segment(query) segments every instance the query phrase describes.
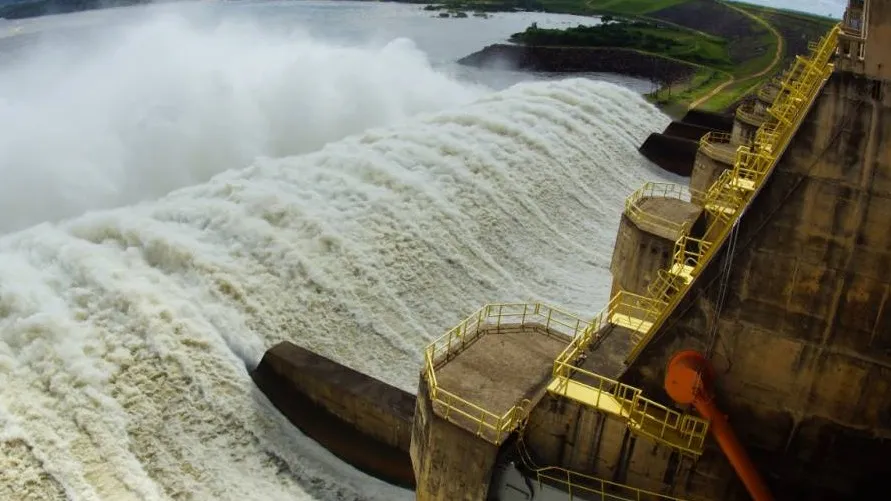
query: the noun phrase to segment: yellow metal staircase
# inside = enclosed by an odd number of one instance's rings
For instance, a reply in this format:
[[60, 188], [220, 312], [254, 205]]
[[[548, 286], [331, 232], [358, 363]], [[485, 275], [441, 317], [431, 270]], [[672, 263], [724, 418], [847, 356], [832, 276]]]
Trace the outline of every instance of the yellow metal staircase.
[[[813, 47], [807, 56], [798, 56], [790, 69], [785, 73], [778, 93], [768, 111], [769, 119], [758, 128], [753, 147], [737, 147], [732, 168], [723, 172], [701, 198], [703, 207], [710, 216], [710, 224], [701, 238], [694, 238], [687, 234], [681, 236], [676, 243], [675, 252], [667, 268], [659, 271], [649, 287], [647, 296], [653, 309], [647, 309], [646, 318], [641, 318], [632, 336], [634, 345], [626, 360], [629, 364], [638, 356], [676, 306], [698, 274], [715, 255], [725, 241], [738, 217], [767, 178], [791, 140], [833, 69], [829, 61], [836, 48], [839, 30], [837, 25]], [[713, 148], [711, 142], [726, 140], [724, 136], [710, 135], [701, 141], [701, 148]], [[634, 324], [636, 319], [623, 319], [621, 325]]]
[[554, 368], [554, 378], [548, 386], [549, 392], [581, 403], [623, 421], [632, 432], [673, 448], [686, 455], [697, 456], [702, 453], [708, 430], [708, 421], [692, 415], [679, 413], [643, 396], [641, 390], [566, 363], [557, 361]]
[[[689, 227], [677, 240], [671, 262], [667, 268], [658, 271], [645, 296], [619, 291], [604, 309], [555, 361], [553, 378], [548, 387], [549, 392], [576, 401], [623, 420], [631, 431], [692, 456], [701, 455], [709, 423], [699, 417], [679, 413], [644, 397], [640, 390], [580, 368], [575, 363], [583, 352], [602, 332], [611, 327], [620, 327], [629, 330], [633, 346], [625, 361], [632, 363], [652, 338], [685, 294], [696, 277], [722, 246], [739, 216], [769, 175], [788, 145], [832, 70], [829, 60], [836, 47], [839, 30], [838, 25], [814, 46], [808, 56], [798, 58], [782, 80], [779, 91], [768, 111], [769, 119], [758, 129], [753, 147], [741, 147], [736, 150], [732, 168], [723, 172], [701, 198], [704, 209], [713, 217], [701, 238], [689, 236]], [[723, 152], [715, 149], [712, 143], [730, 140], [725, 136], [711, 135], [701, 141], [701, 147], [714, 150], [712, 154], [719, 157]], [[635, 207], [630, 200], [627, 207]], [[645, 215], [634, 213], [640, 219]]]
[[[626, 201], [626, 214], [636, 222], [654, 225], [676, 225], [668, 228], [680, 233], [669, 266], [658, 271], [645, 296], [620, 291], [613, 296], [605, 308], [588, 323], [543, 305], [488, 305], [428, 347], [425, 353], [425, 375], [432, 400], [477, 424], [477, 434], [491, 439], [497, 445], [512, 431], [522, 426], [531, 409], [522, 402], [500, 415], [448, 392], [437, 384], [436, 369], [470, 345], [486, 325], [501, 326], [502, 318], [515, 317], [512, 321], [522, 326], [531, 321], [549, 331], [558, 328], [574, 338], [554, 362], [552, 377], [547, 388], [549, 392], [581, 403], [620, 420], [634, 433], [694, 457], [702, 453], [710, 422], [693, 415], [679, 413], [643, 396], [641, 390], [582, 368], [580, 362], [589, 346], [606, 333], [629, 336], [632, 347], [626, 358], [628, 365], [637, 358], [727, 239], [740, 215], [771, 173], [818, 95], [833, 68], [829, 61], [836, 48], [840, 27], [836, 26], [812, 48], [810, 54], [798, 57], [782, 78], [777, 94], [768, 110], [769, 118], [759, 127], [752, 147], [741, 147], [733, 151], [732, 168], [723, 172], [705, 193], [697, 193], [695, 197], [709, 216], [709, 224], [701, 237], [690, 236], [690, 225], [674, 223], [642, 210], [640, 200], [655, 196], [686, 197], [690, 190], [649, 183]], [[729, 154], [730, 149], [716, 147], [730, 138], [715, 134], [704, 138], [700, 146], [718, 156]]]

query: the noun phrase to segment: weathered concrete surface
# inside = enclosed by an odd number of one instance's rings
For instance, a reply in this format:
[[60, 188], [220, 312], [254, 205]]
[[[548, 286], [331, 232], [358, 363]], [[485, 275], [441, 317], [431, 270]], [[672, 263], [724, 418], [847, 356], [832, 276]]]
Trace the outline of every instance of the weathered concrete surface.
[[[582, 473], [667, 494], [678, 494], [684, 492], [686, 484], [692, 480], [692, 460], [682, 458], [668, 447], [630, 433], [626, 423], [612, 415], [603, 413], [574, 401], [549, 394], [533, 409], [526, 427], [524, 439], [525, 448], [537, 466], [558, 466]], [[630, 347], [630, 331], [622, 328], [607, 328], [589, 349], [587, 358], [581, 368], [611, 378], [616, 378], [624, 369], [624, 358]], [[588, 376], [576, 375], [574, 379], [592, 384]]]
[[644, 78], [658, 78], [660, 82], [666, 80], [679, 81], [694, 75], [695, 67], [681, 62], [629, 49], [585, 47], [555, 47], [494, 44], [459, 60], [459, 64], [480, 67], [494, 66], [514, 69], [551, 72], [602, 72], [615, 73]]
[[[498, 416], [503, 415], [514, 406], [528, 400], [528, 408], [535, 406], [544, 395], [551, 377], [554, 361], [571, 340], [568, 336], [533, 325], [484, 326], [483, 334], [446, 362], [436, 362], [436, 380], [441, 395], [436, 401], [431, 398], [428, 383], [422, 373], [415, 415], [411, 446], [411, 455], [417, 482], [416, 494], [419, 501], [481, 500], [486, 498], [499, 450], [493, 442], [507, 438], [496, 436], [492, 430], [480, 426], [479, 422], [448, 407], [438, 400], [450, 398], [443, 392], [451, 393]], [[470, 408], [459, 406], [462, 411], [473, 412]], [[494, 425], [493, 418], [487, 422]]]
[[763, 122], [759, 122], [755, 124], [737, 117], [734, 121], [734, 126], [731, 135], [731, 144], [736, 146], [743, 145], [751, 145], [754, 140], [756, 132]]
[[[610, 267], [613, 278], [612, 295], [621, 290], [641, 295], [646, 295], [647, 287], [655, 278], [658, 270], [668, 266], [674, 251], [675, 243], [681, 235], [680, 230], [645, 222], [635, 222], [623, 213], [618, 230]], [[678, 225], [686, 223], [692, 228], [698, 228], [697, 223], [703, 210], [693, 203], [671, 198], [648, 198], [639, 202], [640, 207]]]
[[697, 194], [705, 194], [708, 190], [723, 172], [730, 169], [732, 165], [714, 159], [703, 151], [699, 151], [696, 156], [690, 181], [690, 187], [694, 194], [694, 201], [701, 203]]
[[[681, 349], [715, 350], [713, 360], [719, 371], [718, 404], [730, 417], [730, 422], [778, 499], [865, 499], [891, 476], [891, 341], [891, 155], [891, 82], [876, 82], [847, 73], [834, 73], [778, 166], [742, 219], [727, 294], [720, 316], [716, 317], [721, 255], [712, 261], [660, 332], [624, 377], [653, 395], [661, 393], [665, 365], [672, 354]], [[746, 498], [734, 475], [718, 476], [715, 481], [726, 490], [722, 499]], [[699, 461], [696, 469], [706, 475], [716, 474], [726, 460], [716, 453]]]
[[891, 45], [891, 2], [884, 0], [870, 0], [866, 2], [867, 8], [867, 22], [865, 58], [863, 68], [866, 76], [874, 79], [885, 80], [891, 80], [891, 51], [888, 50]]
[[485, 500], [499, 448], [435, 414], [426, 380], [422, 377], [420, 383], [414, 418], [411, 446], [411, 457], [417, 482], [416, 495], [417, 501], [476, 501]]
[[642, 295], [646, 294], [647, 285], [655, 279], [658, 270], [667, 266], [669, 262], [674, 249], [674, 240], [659, 237], [643, 231], [623, 213], [621, 219], [611, 260], [610, 271], [613, 277], [612, 288], [612, 296], [620, 290]]
[[[498, 416], [503, 415], [514, 406], [526, 400], [534, 402], [540, 398], [550, 380], [555, 359], [566, 347], [572, 339], [562, 335], [550, 333], [543, 329], [502, 326], [498, 330], [491, 328], [456, 357], [437, 368], [436, 375], [439, 387], [481, 407]], [[479, 428], [478, 423], [454, 413], [451, 418], [469, 431], [476, 433]], [[433, 410], [442, 415], [447, 411], [435, 402]]]
[[658, 133], [651, 133], [639, 149], [640, 153], [649, 160], [667, 171], [683, 176], [691, 175], [693, 160], [695, 158], [698, 142], [689, 139]]
[[251, 375], [258, 387], [283, 414], [307, 435], [318, 442], [344, 461], [367, 473], [397, 485], [413, 488], [415, 483], [409, 452], [415, 400], [414, 396], [293, 344], [282, 342], [269, 349]]
[[668, 197], [649, 197], [639, 200], [636, 204], [644, 213], [656, 215], [660, 218], [659, 222], [646, 217], [633, 223], [642, 231], [673, 242], [677, 241], [684, 233], [680, 226], [692, 227], [702, 212], [701, 207], [681, 199]]

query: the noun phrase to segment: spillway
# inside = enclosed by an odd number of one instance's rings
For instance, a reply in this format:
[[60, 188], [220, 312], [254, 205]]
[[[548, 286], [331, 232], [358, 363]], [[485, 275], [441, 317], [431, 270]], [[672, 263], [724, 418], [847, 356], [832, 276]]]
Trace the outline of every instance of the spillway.
[[306, 155], [261, 160], [244, 169], [225, 172], [200, 185], [176, 190], [162, 199], [34, 227], [0, 237], [0, 483], [1, 499], [119, 499], [402, 499], [407, 494], [349, 469], [294, 430], [252, 385], [248, 372], [271, 344], [287, 339], [408, 391], [415, 391], [423, 346], [470, 311], [486, 302], [542, 300], [588, 315], [600, 309], [608, 296], [609, 262], [624, 198], [646, 180], [672, 180], [635, 151], [649, 133], [663, 128], [670, 120], [633, 91], [598, 81], [571, 79], [518, 85], [462, 106], [420, 116], [391, 127], [369, 129]]

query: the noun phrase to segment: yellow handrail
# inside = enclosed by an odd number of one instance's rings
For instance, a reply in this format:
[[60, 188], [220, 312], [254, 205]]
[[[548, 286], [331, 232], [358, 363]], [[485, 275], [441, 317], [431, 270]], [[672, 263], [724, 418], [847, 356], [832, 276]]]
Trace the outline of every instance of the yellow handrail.
[[717, 144], [730, 144], [731, 140], [730, 134], [726, 133], [721, 133], [712, 131], [704, 135], [700, 140], [699, 147], [702, 152], [714, 159], [729, 164], [733, 163], [735, 153], [715, 146]]
[[[687, 236], [683, 236], [675, 242], [675, 249], [673, 257], [673, 264], [683, 266], [692, 266], [695, 268], [698, 263], [711, 247], [711, 243], [703, 239], [699, 239]], [[689, 250], [692, 246], [693, 250]]]
[[654, 500], [659, 501], [684, 501], [680, 498], [632, 487], [628, 485], [606, 480], [557, 467], [551, 466], [532, 471], [540, 487], [546, 481], [556, 482], [565, 486], [570, 500], [574, 499], [573, 494], [586, 493], [596, 495], [596, 499], [605, 500], [628, 501]]
[[[713, 243], [696, 257], [691, 276], [697, 275], [700, 269], [709, 263], [728, 236], [734, 219], [749, 202], [775, 167], [782, 154], [788, 146], [833, 68], [829, 61], [837, 43], [840, 28], [837, 24], [814, 48], [808, 57], [799, 56], [784, 76], [782, 90], [767, 111], [771, 118], [759, 127], [753, 147], [741, 147], [737, 149], [732, 169], [723, 172], [706, 193], [706, 207], [717, 215], [706, 232], [706, 240]], [[646, 332], [640, 334], [625, 363], [633, 362], [683, 296], [690, 284], [673, 281], [667, 275], [657, 273], [658, 286], [648, 288], [652, 298], [667, 302], [666, 306]], [[705, 136], [702, 143], [707, 145], [710, 134]], [[716, 136], [717, 140], [724, 140], [726, 136]], [[686, 237], [682, 236], [678, 242], [678, 247]], [[678, 262], [676, 253], [673, 263]]]
[[590, 327], [588, 322], [560, 309], [539, 303], [528, 304], [520, 303], [501, 303], [485, 305], [427, 346], [425, 350], [425, 376], [428, 386], [431, 400], [443, 405], [443, 418], [454, 421], [452, 415], [457, 414], [476, 424], [476, 434], [496, 444], [500, 443], [529, 412], [528, 401], [520, 402], [501, 415], [490, 411], [441, 387], [437, 381], [436, 370], [462, 351], [473, 341], [491, 331], [511, 327], [541, 327], [548, 333], [556, 332], [576, 339]]
[[554, 376], [558, 376], [558, 368], [571, 363], [595, 340], [601, 329], [609, 323], [611, 318], [617, 314], [625, 315], [645, 321], [654, 321], [665, 304], [656, 299], [624, 291], [619, 291], [613, 296], [605, 307], [587, 323], [586, 328], [577, 336], [568, 345], [555, 360], [554, 369]]
[[[555, 364], [554, 373], [555, 383], [549, 388], [552, 393], [567, 397], [571, 379], [573, 384], [596, 390], [594, 400], [585, 402], [596, 408], [607, 408], [604, 399], [611, 399], [618, 407], [617, 415], [624, 420], [634, 432], [639, 433], [693, 455], [698, 455], [702, 452], [708, 432], [709, 424], [707, 420], [688, 414], [682, 414], [645, 397], [640, 389], [576, 366], [571, 361], [562, 361]], [[669, 437], [672, 432], [677, 437]]]
[[642, 202], [647, 199], [656, 198], [671, 198], [689, 202], [693, 196], [699, 194], [687, 186], [670, 183], [647, 182], [625, 200], [625, 214], [634, 222], [640, 225], [649, 224], [665, 228], [674, 233], [686, 233], [690, 227], [688, 222], [676, 222], [665, 218], [653, 211], [648, 211], [642, 207]]
[[665, 501], [684, 501], [682, 499], [616, 482], [554, 466], [539, 467], [533, 461], [522, 437], [516, 444], [520, 460], [526, 471], [534, 475], [541, 489], [544, 480], [548, 480], [564, 485], [571, 501], [577, 493], [588, 493], [595, 494], [602, 500], [640, 501], [644, 500]]

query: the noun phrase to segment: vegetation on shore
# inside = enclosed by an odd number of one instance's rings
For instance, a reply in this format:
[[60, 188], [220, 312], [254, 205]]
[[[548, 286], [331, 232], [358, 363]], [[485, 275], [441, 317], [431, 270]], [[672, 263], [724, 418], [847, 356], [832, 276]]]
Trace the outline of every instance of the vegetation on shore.
[[603, 24], [592, 26], [580, 26], [563, 30], [557, 29], [540, 29], [535, 23], [525, 31], [511, 36], [511, 41], [522, 44], [536, 45], [602, 47], [629, 48], [665, 56], [698, 65], [708, 66], [725, 71], [732, 71], [733, 64], [730, 58], [726, 40], [677, 27], [661, 25], [651, 21], [615, 21], [604, 15]]
[[664, 87], [648, 97], [671, 113], [683, 113], [691, 104], [704, 109], [717, 111], [727, 108], [768, 80], [791, 62], [795, 55], [806, 52], [808, 42], [818, 40], [836, 21], [830, 18], [739, 3], [714, 0], [447, 0], [431, 8], [470, 11], [525, 10], [588, 15], [615, 16], [619, 19], [600, 26], [581, 26], [564, 30], [547, 30], [534, 26], [512, 37], [513, 42], [531, 45], [609, 47], [632, 49], [692, 64], [698, 68], [694, 76], [683, 82], [660, 82]]

